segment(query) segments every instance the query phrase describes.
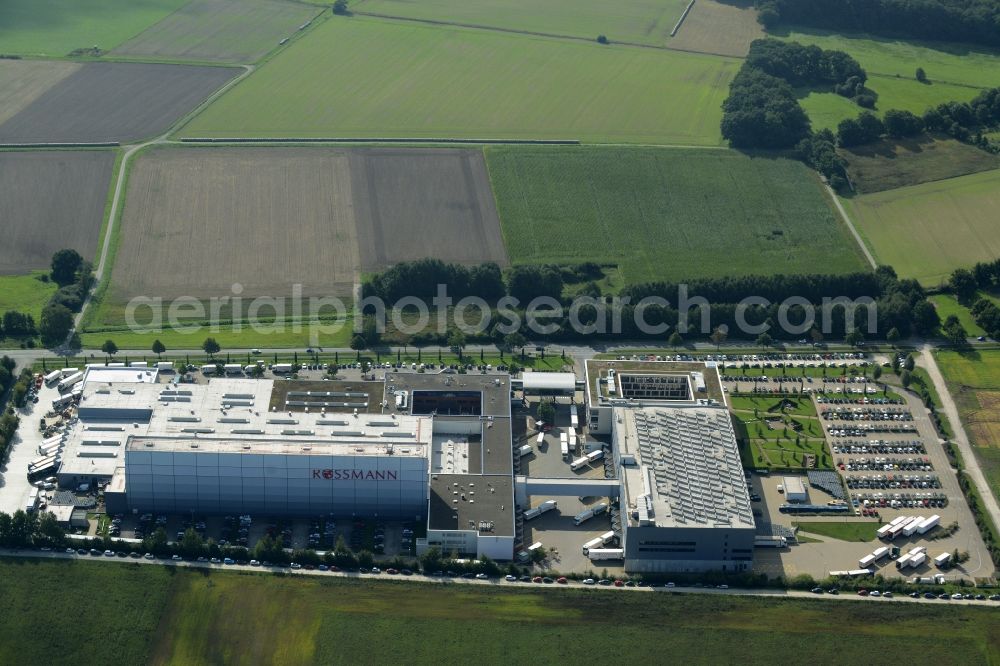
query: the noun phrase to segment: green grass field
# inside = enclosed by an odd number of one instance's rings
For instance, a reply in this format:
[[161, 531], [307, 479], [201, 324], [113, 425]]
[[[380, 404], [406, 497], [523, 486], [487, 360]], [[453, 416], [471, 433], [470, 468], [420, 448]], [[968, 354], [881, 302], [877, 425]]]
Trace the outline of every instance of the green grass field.
[[[969, 101], [983, 88], [1000, 86], [1000, 52], [975, 51], [965, 46], [941, 44], [923, 44], [859, 35], [848, 35], [797, 28], [779, 33], [781, 38], [847, 52], [865, 68], [869, 76], [867, 87], [878, 94], [877, 111], [883, 112], [889, 109], [905, 109], [921, 115], [928, 107], [950, 101]], [[852, 102], [831, 92], [812, 91], [801, 101], [812, 122], [814, 129], [834, 128], [841, 119], [857, 116], [861, 109]], [[928, 75], [928, 84], [915, 80], [916, 67], [922, 67]]]
[[[956, 606], [945, 613], [929, 605], [838, 600], [801, 600], [600, 590], [565, 590], [416, 584], [406, 582], [188, 571], [169, 567], [86, 562], [60, 563], [5, 560], [0, 563], [0, 658], [5, 663], [225, 664], [403, 663], [422, 664], [483, 663], [485, 654], [506, 662], [557, 663], [586, 660], [608, 647], [608, 632], [592, 630], [596, 626], [616, 629], [616, 656], [624, 663], [657, 663], [665, 652], [682, 663], [755, 663], [789, 651], [813, 663], [866, 663], [876, 642], [881, 650], [906, 654], [913, 664], [988, 663], [997, 658], [1000, 647], [1000, 615], [989, 609]], [[51, 601], [70, 595], [86, 606], [86, 613], [52, 612]], [[928, 635], [936, 637], [912, 652], [912, 642]]]
[[592, 39], [603, 33], [612, 41], [657, 45], [665, 44], [673, 27], [687, 4], [687, 0], [629, 0], [625, 2], [609, 3], [598, 0], [551, 0], [541, 3], [531, 0], [479, 0], [472, 2], [461, 0], [424, 0], [417, 2], [402, 0], [362, 0], [351, 3], [351, 10], [408, 18], [469, 24], [510, 30], [552, 34]]
[[923, 135], [913, 138], [896, 141], [887, 139], [849, 149], [840, 149], [839, 154], [848, 161], [847, 169], [852, 183], [859, 194], [871, 193], [966, 175], [1000, 168], [1000, 158], [986, 151], [950, 138]]
[[[147, 662], [176, 572], [169, 568], [132, 565], [113, 566], [82, 562], [52, 562], [3, 558], [0, 567], [0, 663], [41, 664], [143, 664]], [[80, 604], [76, 612], [54, 612], [52, 603]]]
[[[969, 101], [979, 93], [979, 89], [945, 83], [936, 83], [928, 87], [913, 80], [876, 76], [869, 78], [867, 86], [879, 94], [877, 105], [875, 111], [880, 114], [889, 109], [898, 109], [907, 110], [921, 116], [928, 107], [951, 101]], [[833, 92], [813, 91], [801, 91], [805, 96], [799, 100], [810, 119], [814, 130], [829, 129], [836, 131], [838, 123], [843, 119], [856, 117], [864, 110], [852, 101]]]
[[1000, 499], [1000, 350], [991, 350], [960, 352], [943, 350], [935, 352], [935, 357], [949, 387], [949, 391], [957, 404], [961, 419], [974, 446], [977, 457], [995, 495]]
[[943, 282], [955, 268], [969, 267], [978, 261], [990, 261], [1000, 254], [1000, 229], [996, 224], [996, 212], [1000, 207], [1000, 171], [994, 170], [961, 177], [846, 199], [843, 203], [860, 233], [864, 236], [879, 262], [893, 266], [901, 277], [918, 279], [922, 284], [933, 286]]
[[734, 59], [628, 47], [609, 46], [475, 30], [369, 19], [336, 17], [323, 23], [224, 95], [180, 131], [183, 136], [491, 138], [506, 139], [577, 139], [593, 142], [633, 142], [720, 145], [721, 103], [740, 61]]
[[168, 15], [189, 0], [4, 0], [0, 5], [0, 53], [62, 57], [77, 49], [96, 46], [103, 51], [112, 49]]
[[976, 324], [968, 308], [959, 303], [953, 295], [949, 294], [936, 294], [929, 297], [929, 301], [933, 304], [942, 322], [948, 317], [952, 315], [957, 316], [960, 322], [970, 336], [983, 336], [988, 334], [983, 329]]
[[823, 521], [807, 522], [797, 522], [793, 521], [793, 525], [808, 533], [851, 542], [868, 542], [874, 540], [877, 526], [869, 522], [827, 522]]
[[513, 263], [577, 263], [587, 261], [618, 265], [626, 284], [652, 280], [680, 280], [748, 274], [842, 272], [865, 270], [858, 251], [829, 205], [813, 173], [799, 163], [783, 159], [753, 158], [731, 151], [642, 148], [556, 147], [487, 147], [486, 154], [508, 252]]
[[0, 316], [4, 312], [11, 310], [32, 314], [37, 324], [40, 320], [41, 311], [56, 290], [56, 285], [52, 282], [43, 282], [37, 278], [44, 272], [38, 272], [28, 275], [10, 275], [0, 276]]

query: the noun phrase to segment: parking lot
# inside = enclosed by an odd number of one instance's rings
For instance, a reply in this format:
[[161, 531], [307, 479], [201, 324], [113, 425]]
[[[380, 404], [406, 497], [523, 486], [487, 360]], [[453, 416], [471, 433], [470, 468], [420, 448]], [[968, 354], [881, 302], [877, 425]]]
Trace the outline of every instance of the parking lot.
[[[825, 578], [829, 572], [858, 569], [858, 560], [881, 546], [898, 546], [904, 553], [916, 546], [927, 547], [928, 561], [917, 567], [897, 570], [891, 558], [884, 558], [871, 566], [883, 576], [932, 576], [940, 571], [933, 565], [933, 557], [941, 553], [968, 552], [969, 560], [944, 572], [948, 579], [992, 577], [996, 572], [925, 406], [914, 396], [904, 391], [902, 404], [878, 405], [864, 404], [863, 394], [848, 394], [841, 398], [816, 402], [836, 469], [845, 481], [853, 517], [791, 516], [777, 510], [787, 500], [777, 489], [782, 475], [754, 476], [753, 487], [763, 500], [754, 507], [761, 519], [791, 528], [793, 522], [860, 522], [871, 526], [872, 542], [847, 542], [820, 535], [807, 535], [812, 541], [781, 550], [755, 549], [755, 570], [772, 575], [794, 576], [805, 572], [816, 578]], [[940, 515], [940, 526], [923, 535], [900, 536], [890, 542], [874, 538], [877, 528], [899, 516], [927, 516]], [[809, 487], [808, 480], [802, 475], [811, 503], [824, 504], [834, 499], [822, 490]], [[945, 538], [933, 538], [949, 529], [956, 522], [959, 529]]]

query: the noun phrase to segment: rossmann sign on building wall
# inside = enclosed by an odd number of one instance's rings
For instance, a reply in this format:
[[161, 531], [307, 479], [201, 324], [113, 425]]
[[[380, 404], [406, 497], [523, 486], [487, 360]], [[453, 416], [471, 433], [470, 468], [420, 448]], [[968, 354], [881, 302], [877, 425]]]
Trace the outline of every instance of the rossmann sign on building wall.
[[377, 480], [381, 481], [388, 480], [398, 480], [398, 471], [392, 470], [368, 470], [346, 469], [312, 469], [312, 479], [321, 479], [335, 481]]

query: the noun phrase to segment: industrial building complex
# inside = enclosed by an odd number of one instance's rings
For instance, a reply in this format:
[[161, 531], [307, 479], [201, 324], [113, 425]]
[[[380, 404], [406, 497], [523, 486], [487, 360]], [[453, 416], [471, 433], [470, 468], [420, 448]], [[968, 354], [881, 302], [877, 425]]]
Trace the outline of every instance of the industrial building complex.
[[[511, 407], [522, 402], [516, 391], [574, 397], [579, 389], [573, 373], [527, 375], [523, 381], [495, 372], [388, 372], [378, 381], [305, 381], [219, 377], [196, 383], [168, 381], [153, 368], [89, 367], [65, 389], [78, 402], [75, 416], [58, 445], [58, 482], [63, 488], [96, 482], [103, 486], [107, 512], [206, 515], [254, 514], [291, 517], [335, 516], [426, 523], [426, 535], [417, 540], [417, 553], [436, 546], [443, 552], [505, 560], [526, 556], [523, 522], [556, 507], [554, 500], [532, 510], [532, 497], [589, 496], [605, 499], [574, 518], [576, 526], [596, 515], [612, 515], [612, 530], [590, 543], [591, 559], [618, 558], [628, 572], [743, 571], [751, 566], [755, 527], [731, 421], [715, 366], [702, 363], [591, 361], [587, 361], [581, 420], [573, 397], [570, 427], [559, 433], [566, 465], [558, 474], [520, 474], [515, 460], [533, 447], [523, 441], [535, 435], [515, 432]], [[580, 474], [594, 462], [603, 465], [602, 476]]]

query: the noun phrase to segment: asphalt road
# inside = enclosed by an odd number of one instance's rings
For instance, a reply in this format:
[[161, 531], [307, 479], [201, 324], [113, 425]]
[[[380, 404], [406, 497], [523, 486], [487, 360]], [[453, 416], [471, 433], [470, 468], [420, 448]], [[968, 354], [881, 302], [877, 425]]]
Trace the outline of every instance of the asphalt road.
[[892, 602], [938, 604], [955, 604], [991, 607], [1000, 610], [1000, 602], [968, 600], [930, 600], [922, 598], [914, 599], [905, 595], [895, 595], [890, 599], [862, 597], [851, 591], [836, 595], [811, 593], [806, 591], [773, 589], [703, 588], [680, 586], [672, 588], [621, 587], [593, 585], [589, 586], [576, 581], [570, 581], [565, 584], [532, 584], [516, 582], [506, 582], [503, 578], [487, 580], [433, 577], [416, 574], [411, 576], [380, 574], [367, 574], [343, 572], [326, 572], [302, 569], [294, 570], [288, 568], [214, 564], [188, 561], [153, 560], [70, 554], [63, 552], [48, 552], [29, 550], [16, 551], [7, 549], [0, 549], [0, 556], [4, 557], [64, 560], [88, 560], [106, 563], [110, 566], [116, 564], [137, 564], [155, 566], [175, 566], [184, 568], [282, 574], [292, 576], [309, 576], [390, 580], [403, 580], [427, 584], [446, 585], [450, 584], [554, 590], [571, 589], [585, 589], [635, 593], [694, 594], [765, 597], [777, 599], [816, 599], [873, 603], [887, 603]]

